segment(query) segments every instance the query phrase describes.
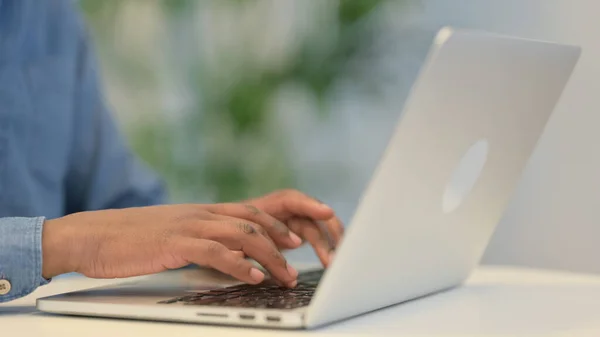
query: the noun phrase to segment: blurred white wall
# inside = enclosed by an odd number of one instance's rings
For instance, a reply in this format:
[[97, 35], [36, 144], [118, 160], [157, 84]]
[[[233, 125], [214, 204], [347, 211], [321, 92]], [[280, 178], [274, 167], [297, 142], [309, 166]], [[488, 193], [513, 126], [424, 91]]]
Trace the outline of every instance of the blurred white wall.
[[584, 48], [581, 60], [527, 169], [513, 201], [497, 230], [484, 259], [488, 263], [508, 263], [582, 271], [600, 272], [600, 113], [600, 18], [600, 1], [591, 0], [423, 0], [419, 25], [432, 28], [447, 24], [462, 27], [480, 28], [497, 32], [580, 45]]

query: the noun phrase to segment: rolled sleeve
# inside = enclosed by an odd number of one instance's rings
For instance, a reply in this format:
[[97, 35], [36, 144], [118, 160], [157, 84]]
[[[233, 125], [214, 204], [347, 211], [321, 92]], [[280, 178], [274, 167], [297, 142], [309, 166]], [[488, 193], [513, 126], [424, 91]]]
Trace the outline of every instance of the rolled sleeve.
[[42, 276], [42, 230], [45, 217], [21, 218], [11, 217], [13, 218], [0, 218], [0, 280], [8, 281], [10, 285], [10, 291], [6, 294], [0, 296], [0, 302], [6, 302], [26, 295], [34, 291], [37, 287], [49, 283]]

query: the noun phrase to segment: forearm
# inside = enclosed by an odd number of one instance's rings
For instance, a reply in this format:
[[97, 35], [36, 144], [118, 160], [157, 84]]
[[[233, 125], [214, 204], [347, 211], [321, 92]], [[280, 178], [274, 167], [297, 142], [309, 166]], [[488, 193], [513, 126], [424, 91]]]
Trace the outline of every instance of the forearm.
[[14, 218], [0, 218], [0, 280], [5, 280], [1, 282], [4, 286], [0, 290], [0, 302], [6, 302], [26, 295], [32, 292], [39, 286], [49, 282], [42, 277], [42, 266], [43, 262], [42, 245], [42, 233], [45, 219], [43, 217], [27, 218]]

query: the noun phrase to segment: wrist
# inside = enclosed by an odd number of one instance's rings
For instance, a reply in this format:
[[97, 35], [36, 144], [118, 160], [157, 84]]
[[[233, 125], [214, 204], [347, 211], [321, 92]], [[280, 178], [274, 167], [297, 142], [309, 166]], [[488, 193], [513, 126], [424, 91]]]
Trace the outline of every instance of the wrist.
[[74, 240], [73, 233], [68, 227], [63, 218], [47, 220], [43, 223], [42, 237], [42, 276], [46, 279], [50, 279], [61, 274], [72, 272], [76, 270], [76, 265], [73, 261], [73, 257], [77, 255], [73, 248], [73, 244]]

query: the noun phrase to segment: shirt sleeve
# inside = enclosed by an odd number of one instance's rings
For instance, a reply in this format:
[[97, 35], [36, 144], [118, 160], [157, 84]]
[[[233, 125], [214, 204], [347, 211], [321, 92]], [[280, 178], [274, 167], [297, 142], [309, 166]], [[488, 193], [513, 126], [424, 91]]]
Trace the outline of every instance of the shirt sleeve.
[[132, 153], [114, 120], [103, 96], [93, 50], [85, 28], [75, 8], [71, 8], [71, 14], [76, 24], [77, 43], [74, 70], [75, 83], [74, 98], [74, 122], [73, 129], [75, 133], [72, 151], [70, 158], [70, 168], [66, 180], [67, 202], [67, 213], [91, 210], [144, 206], [160, 204], [166, 202], [166, 193], [163, 182], [138, 158]]
[[0, 218], [0, 282], [3, 286], [0, 290], [0, 302], [6, 302], [26, 295], [34, 291], [37, 287], [49, 283], [42, 276], [42, 254], [41, 239], [43, 223], [45, 219], [43, 217], [25, 218], [18, 218]]

